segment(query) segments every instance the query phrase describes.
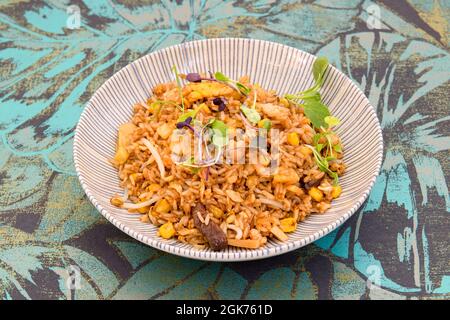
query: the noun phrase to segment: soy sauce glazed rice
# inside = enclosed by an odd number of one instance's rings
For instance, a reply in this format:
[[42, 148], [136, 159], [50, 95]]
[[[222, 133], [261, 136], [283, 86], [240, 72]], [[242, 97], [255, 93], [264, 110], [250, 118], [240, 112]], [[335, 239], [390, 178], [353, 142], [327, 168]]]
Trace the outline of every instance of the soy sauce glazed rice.
[[233, 80], [219, 72], [212, 74], [179, 74], [174, 65], [174, 81], [155, 85], [150, 99], [134, 104], [134, 114], [130, 122], [120, 126], [115, 157], [111, 161], [117, 170], [125, 195], [116, 195], [110, 200], [113, 205], [126, 209], [133, 214], [141, 214], [141, 221], [158, 226], [158, 235], [165, 239], [174, 238], [199, 248], [222, 250], [228, 245], [251, 249], [264, 246], [269, 238], [286, 241], [304, 219], [311, 214], [323, 214], [331, 207], [333, 199], [339, 197], [342, 191], [337, 178], [345, 172], [342, 144], [334, 129], [339, 123], [322, 101], [319, 93], [328, 65], [327, 58], [317, 58], [312, 69], [315, 83], [310, 89], [294, 94], [289, 94], [282, 97], [251, 82], [248, 76]]

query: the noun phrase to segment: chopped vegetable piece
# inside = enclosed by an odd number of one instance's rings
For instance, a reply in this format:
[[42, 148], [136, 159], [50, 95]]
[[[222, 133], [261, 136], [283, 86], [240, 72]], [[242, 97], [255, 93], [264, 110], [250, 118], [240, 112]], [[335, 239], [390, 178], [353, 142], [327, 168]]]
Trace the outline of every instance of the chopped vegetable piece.
[[320, 190], [316, 187], [312, 187], [308, 192], [308, 193], [314, 200], [318, 202], [322, 201], [323, 197], [323, 194], [321, 190]]
[[161, 188], [161, 186], [159, 184], [153, 183], [147, 187], [146, 190], [146, 191], [154, 193], [160, 190]]
[[275, 237], [282, 241], [284, 241], [288, 240], [288, 236], [278, 227], [277, 226], [273, 226], [270, 231]]
[[294, 146], [298, 146], [300, 142], [299, 136], [296, 132], [292, 132], [287, 135], [287, 141], [290, 145]]
[[261, 243], [262, 242], [258, 239], [255, 240], [251, 239], [244, 239], [246, 240], [239, 239], [241, 240], [235, 239], [228, 239], [228, 245], [238, 247], [250, 249], [256, 249], [260, 247]]
[[290, 217], [288, 218], [287, 218], [280, 220], [280, 227], [283, 232], [287, 233], [295, 231], [297, 227], [297, 223], [295, 219], [291, 217]]
[[170, 203], [165, 199], [161, 199], [156, 205], [154, 210], [158, 213], [167, 213], [172, 209]]
[[342, 190], [341, 186], [337, 185], [338, 186], [333, 186], [333, 188], [331, 194], [332, 198], [334, 199], [339, 197], [342, 191]]
[[274, 175], [273, 179], [273, 183], [279, 183], [294, 184], [299, 182], [300, 178], [296, 171], [293, 169], [288, 169], [283, 172], [278, 173]]
[[168, 239], [172, 238], [175, 234], [175, 230], [173, 224], [170, 222], [168, 222], [159, 227], [159, 234], [162, 238], [167, 239]]
[[171, 134], [172, 132], [172, 128], [168, 123], [164, 123], [164, 124], [158, 127], [157, 130], [158, 135], [163, 139], [167, 139]]

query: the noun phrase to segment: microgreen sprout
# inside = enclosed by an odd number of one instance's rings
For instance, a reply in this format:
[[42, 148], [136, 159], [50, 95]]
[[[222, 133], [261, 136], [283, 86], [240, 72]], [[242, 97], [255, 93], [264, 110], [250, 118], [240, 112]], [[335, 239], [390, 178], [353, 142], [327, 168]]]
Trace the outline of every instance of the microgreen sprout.
[[249, 121], [254, 125], [255, 125], [261, 120], [261, 116], [260, 115], [256, 109], [257, 94], [255, 90], [253, 100], [252, 107], [250, 108], [244, 104], [243, 105], [242, 104], [240, 108], [242, 112], [248, 120]]
[[186, 80], [190, 82], [196, 83], [200, 82], [204, 80], [209, 81], [217, 81], [211, 74], [210, 78], [203, 77], [198, 73], [188, 73], [185, 77]]
[[337, 173], [329, 169], [329, 161], [336, 160], [332, 157], [323, 157], [320, 152], [315, 147], [308, 145], [304, 145], [306, 146], [312, 150], [315, 160], [320, 170], [326, 173], [332, 178], [333, 178], [333, 184], [336, 185], [338, 184], [338, 177]]
[[242, 94], [246, 96], [250, 93], [250, 88], [239, 82], [231, 79], [222, 73], [221, 72], [217, 72], [214, 74], [214, 78], [219, 81], [229, 84], [234, 85], [238, 91]]
[[186, 76], [186, 80], [190, 82], [201, 82], [202, 78], [200, 74], [196, 73], [188, 73]]
[[179, 129], [183, 129], [185, 127], [189, 128], [192, 132], [195, 132], [195, 130], [190, 124], [193, 118], [190, 116], [188, 116], [185, 120], [177, 123], [176, 126]]
[[208, 126], [212, 129], [212, 133], [211, 142], [215, 145], [219, 147], [222, 147], [228, 144], [228, 128], [226, 124], [219, 120], [215, 119], [209, 123]]
[[[310, 119], [312, 124], [315, 128], [328, 127], [328, 123], [324, 119], [331, 116], [329, 109], [322, 101], [320, 93], [318, 92], [324, 81], [324, 74], [328, 67], [328, 60], [324, 57], [320, 57], [315, 60], [312, 70], [315, 83], [312, 87], [304, 91], [293, 94], [284, 95], [286, 99], [295, 104], [302, 106], [306, 116]], [[333, 117], [332, 121], [338, 118]], [[298, 103], [303, 100], [303, 104]]]

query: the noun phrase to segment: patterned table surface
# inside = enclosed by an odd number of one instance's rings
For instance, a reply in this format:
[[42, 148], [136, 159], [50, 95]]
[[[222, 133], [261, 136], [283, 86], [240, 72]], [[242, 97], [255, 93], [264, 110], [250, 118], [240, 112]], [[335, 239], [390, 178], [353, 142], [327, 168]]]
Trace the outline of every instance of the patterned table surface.
[[[361, 0], [247, 1], [194, 0], [190, 1], [153, 1], [148, 6], [133, 0], [53, 1], [1, 1], [0, 10], [0, 299], [171, 299], [175, 298], [210, 299], [300, 299], [449, 298], [450, 294], [450, 199], [448, 193], [450, 130], [450, 59], [449, 40], [450, 0], [365, 1]], [[325, 56], [359, 85], [377, 109], [385, 140], [385, 155], [382, 171], [367, 202], [344, 226], [314, 244], [275, 258], [246, 263], [207, 263], [172, 256], [138, 243], [111, 225], [95, 210], [82, 191], [73, 167], [72, 152], [74, 128], [86, 102], [96, 89], [116, 71], [146, 53], [181, 42], [212, 37], [246, 37], [275, 41]]]

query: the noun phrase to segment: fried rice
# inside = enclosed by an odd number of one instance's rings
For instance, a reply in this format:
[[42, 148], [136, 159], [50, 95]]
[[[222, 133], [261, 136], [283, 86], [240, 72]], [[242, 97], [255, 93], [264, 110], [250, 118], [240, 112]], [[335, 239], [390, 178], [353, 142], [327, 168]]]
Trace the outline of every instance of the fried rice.
[[[203, 76], [203, 81], [162, 83], [153, 88], [153, 93], [147, 101], [134, 104], [132, 120], [119, 128], [116, 155], [111, 162], [116, 167], [125, 195], [116, 195], [111, 200], [112, 204], [126, 209], [133, 214], [141, 214], [141, 221], [158, 226], [158, 235], [166, 239], [173, 238], [200, 248], [224, 249], [224, 246], [213, 247], [209, 233], [221, 233], [227, 245], [254, 249], [264, 246], [270, 238], [286, 241], [304, 219], [312, 214], [324, 214], [331, 206], [332, 200], [340, 196], [341, 188], [327, 172], [322, 171], [315, 158], [312, 146], [317, 132], [327, 132], [324, 128], [314, 128], [301, 106], [279, 96], [272, 90], [266, 90], [251, 82], [247, 75], [237, 81], [250, 90], [245, 95], [234, 86]], [[216, 120], [225, 124], [230, 138], [238, 131], [245, 133], [237, 139], [229, 139], [223, 152], [212, 162], [213, 155], [196, 166], [193, 157], [187, 158], [182, 156], [196, 152], [195, 137], [201, 130], [192, 127], [203, 128]], [[340, 176], [345, 172], [342, 148], [336, 148], [333, 158], [329, 158], [329, 169]], [[265, 141], [268, 149], [251, 161], [252, 144], [259, 131], [266, 131]], [[253, 123], [242, 113], [242, 106], [253, 107], [262, 120]], [[325, 140], [323, 136], [318, 139], [317, 144], [329, 142], [332, 147], [342, 143], [336, 133], [330, 133]], [[276, 143], [278, 150], [277, 156], [270, 155], [268, 150]], [[189, 137], [189, 143], [182, 143], [183, 137]], [[278, 130], [275, 142], [273, 130]], [[276, 167], [271, 171], [272, 163], [276, 161]], [[184, 115], [192, 115], [188, 120]]]

